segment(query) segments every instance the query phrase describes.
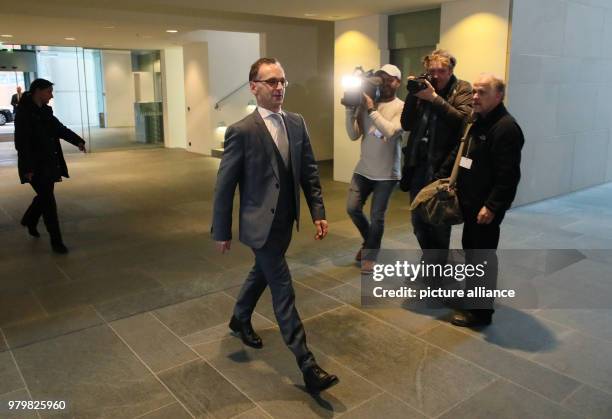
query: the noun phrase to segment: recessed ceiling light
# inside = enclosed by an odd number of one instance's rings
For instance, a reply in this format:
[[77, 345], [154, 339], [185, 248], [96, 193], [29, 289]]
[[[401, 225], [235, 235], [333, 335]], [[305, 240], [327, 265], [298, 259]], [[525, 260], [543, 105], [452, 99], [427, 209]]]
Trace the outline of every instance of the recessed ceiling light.
[[3, 34], [1, 35], [0, 36], [0, 37], [7, 38], [11, 38], [14, 36], [10, 34]]
[[77, 39], [73, 37], [72, 37], [65, 37], [64, 39], [68, 41], [73, 41]]
[[173, 29], [169, 29], [165, 31], [168, 33], [178, 33], [178, 30]]
[[105, 26], [102, 28], [107, 29], [113, 29], [116, 27], [114, 26]]
[[317, 13], [305, 13], [304, 16], [309, 17], [313, 17], [317, 16]]
[[331, 15], [330, 18], [335, 19], [337, 19], [341, 17], [342, 16], [336, 15]]

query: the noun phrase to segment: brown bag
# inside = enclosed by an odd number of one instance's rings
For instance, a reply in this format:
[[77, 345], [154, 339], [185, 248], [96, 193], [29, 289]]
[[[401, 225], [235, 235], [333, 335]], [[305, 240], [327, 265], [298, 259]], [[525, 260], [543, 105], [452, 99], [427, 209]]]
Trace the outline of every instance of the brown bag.
[[463, 215], [459, 203], [455, 187], [459, 166], [465, 143], [467, 137], [471, 128], [472, 124], [468, 123], [465, 128], [456, 159], [453, 168], [451, 176], [448, 178], [436, 180], [423, 188], [421, 190], [413, 200], [410, 209], [417, 212], [427, 223], [434, 225], [454, 225], [463, 223]]

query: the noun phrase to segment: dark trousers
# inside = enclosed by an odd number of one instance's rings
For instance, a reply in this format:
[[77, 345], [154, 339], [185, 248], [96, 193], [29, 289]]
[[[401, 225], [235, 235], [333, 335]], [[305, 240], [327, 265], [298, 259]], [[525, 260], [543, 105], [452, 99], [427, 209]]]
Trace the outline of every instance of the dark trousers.
[[32, 202], [22, 217], [22, 224], [36, 226], [42, 214], [44, 223], [51, 239], [52, 243], [62, 243], [62, 238], [59, 224], [56, 201], [54, 194], [54, 181], [35, 179], [30, 183], [36, 194]]
[[[484, 287], [490, 290], [495, 290], [497, 285], [498, 267], [498, 261], [496, 250], [498, 246], [500, 234], [500, 225], [497, 221], [490, 224], [476, 224], [476, 218], [477, 212], [464, 210], [465, 219], [462, 237], [462, 246], [465, 251], [466, 263], [475, 264], [486, 264], [486, 274], [484, 278], [476, 278], [466, 281], [466, 289], [473, 289], [476, 287]], [[485, 311], [492, 313], [493, 309], [494, 299], [490, 298], [471, 299], [464, 308]]]
[[253, 312], [258, 301], [266, 286], [270, 287], [274, 312], [284, 341], [295, 356], [302, 371], [316, 363], [314, 357], [307, 347], [304, 328], [299, 315], [295, 306], [295, 294], [288, 265], [285, 258], [285, 254], [289, 246], [291, 239], [293, 222], [274, 220], [268, 240], [261, 249], [253, 249], [255, 257], [255, 263], [240, 291], [234, 310], [234, 316], [243, 322], [250, 321]]
[[[419, 214], [413, 211], [410, 215], [414, 233], [421, 249], [449, 249], [450, 245], [451, 230], [451, 226], [442, 225], [438, 226], [427, 223]], [[410, 186], [410, 193], [411, 199], [414, 199], [423, 187], [429, 183], [429, 178], [427, 175], [427, 166], [424, 165], [415, 167]]]
[[[388, 205], [390, 197], [397, 182], [396, 180], [371, 180], [361, 175], [355, 173], [352, 179], [347, 201], [347, 212], [358, 229], [363, 239], [362, 247], [365, 249], [380, 249], [384, 230], [385, 215]], [[367, 200], [370, 195], [372, 195], [370, 214], [370, 220], [363, 214], [363, 208]], [[365, 252], [362, 259], [375, 259], [376, 252]]]

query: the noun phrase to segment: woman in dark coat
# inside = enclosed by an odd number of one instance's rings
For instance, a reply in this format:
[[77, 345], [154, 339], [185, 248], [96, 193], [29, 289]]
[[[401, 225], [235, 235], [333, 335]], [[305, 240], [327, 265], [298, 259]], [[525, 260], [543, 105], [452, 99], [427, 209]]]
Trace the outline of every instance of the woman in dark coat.
[[44, 79], [35, 79], [30, 86], [30, 90], [23, 95], [18, 106], [15, 122], [15, 146], [18, 153], [18, 165], [19, 175], [22, 183], [29, 183], [37, 194], [23, 216], [21, 224], [27, 228], [30, 235], [38, 237], [37, 225], [41, 214], [51, 240], [51, 245], [54, 252], [64, 254], [68, 252], [61, 235], [54, 192], [54, 184], [61, 181], [63, 177], [69, 177], [59, 139], [62, 138], [79, 148], [82, 152], [86, 152], [85, 142], [82, 138], [62, 124], [53, 114], [52, 108], [48, 106], [48, 102], [53, 98], [53, 83]]

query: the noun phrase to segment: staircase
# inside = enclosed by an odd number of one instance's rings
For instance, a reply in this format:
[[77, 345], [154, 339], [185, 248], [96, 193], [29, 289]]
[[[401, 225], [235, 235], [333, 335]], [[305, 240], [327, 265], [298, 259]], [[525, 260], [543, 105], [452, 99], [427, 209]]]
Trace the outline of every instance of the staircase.
[[220, 145], [221, 146], [217, 148], [213, 148], [211, 151], [211, 156], [217, 158], [221, 158], [223, 154], [224, 150], [224, 141], [221, 141]]

